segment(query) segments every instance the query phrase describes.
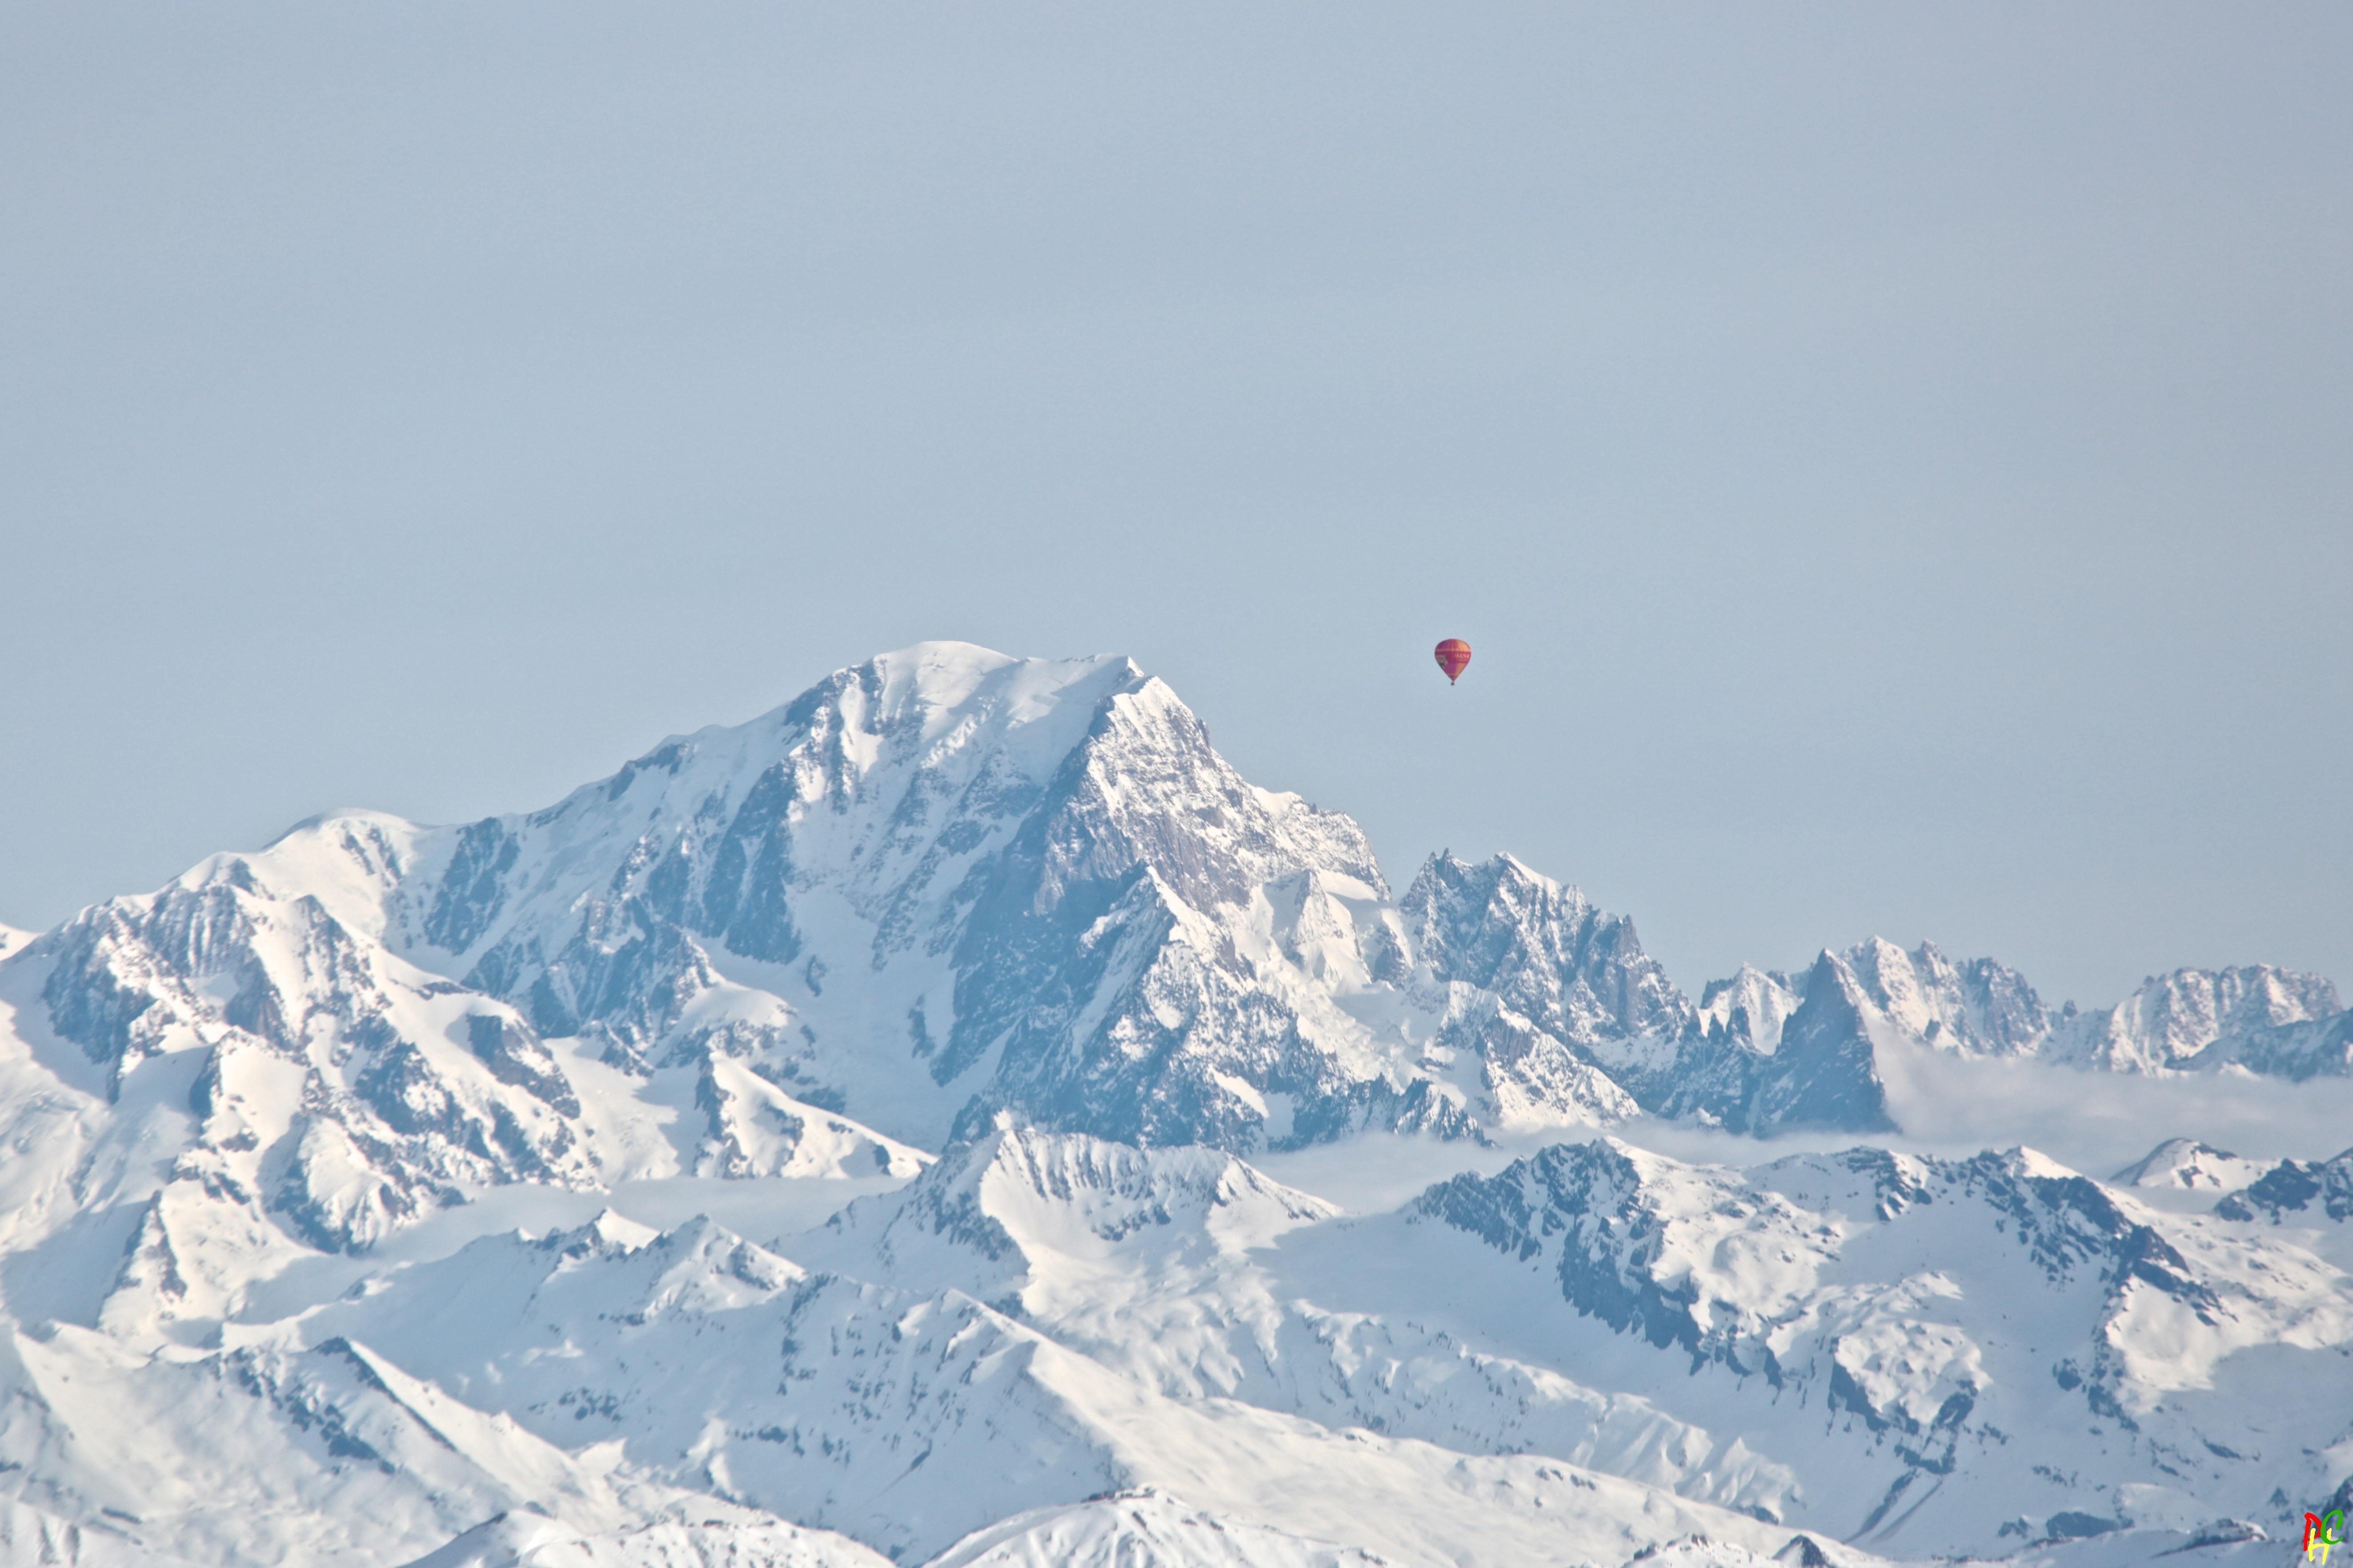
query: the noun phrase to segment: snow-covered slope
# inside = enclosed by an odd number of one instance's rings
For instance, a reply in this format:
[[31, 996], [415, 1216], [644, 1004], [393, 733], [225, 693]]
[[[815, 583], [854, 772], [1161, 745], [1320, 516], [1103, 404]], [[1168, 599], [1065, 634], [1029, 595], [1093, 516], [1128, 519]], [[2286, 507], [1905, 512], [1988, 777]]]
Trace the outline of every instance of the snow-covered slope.
[[824, 1531], [809, 1531], [712, 1500], [694, 1505], [691, 1518], [661, 1521], [586, 1536], [542, 1514], [501, 1514], [409, 1564], [406, 1568], [885, 1568], [891, 1560], [845, 1538]]
[[1482, 1352], [1413, 1318], [1336, 1311], [1269, 1270], [1265, 1253], [1290, 1234], [1340, 1219], [1333, 1205], [1278, 1185], [1234, 1157], [1205, 1150], [1143, 1151], [1004, 1123], [978, 1143], [954, 1149], [922, 1179], [896, 1194], [860, 1201], [790, 1249], [819, 1266], [915, 1288], [953, 1287], [971, 1293], [1127, 1375], [1180, 1399], [1233, 1398], [1341, 1429], [1358, 1427], [1475, 1453], [1540, 1452], [1745, 1512], [1778, 1517], [1796, 1478], [1743, 1444], [1668, 1416], [1640, 1395], [1601, 1393], [1547, 1363]]
[[[637, 1472], [722, 1493], [919, 1560], [1015, 1510], [1072, 1504], [1112, 1488], [1158, 1485], [1235, 1518], [1282, 1521], [1298, 1533], [1354, 1541], [1405, 1561], [1442, 1561], [1449, 1539], [1509, 1542], [1524, 1562], [1570, 1561], [1542, 1511], [1596, 1493], [1581, 1539], [1641, 1546], [1651, 1517], [1755, 1537], [1755, 1521], [1612, 1477], [1526, 1458], [1476, 1458], [1428, 1441], [1336, 1431], [1241, 1399], [1174, 1395], [1127, 1370], [1142, 1357], [1091, 1354], [1009, 1299], [991, 1307], [954, 1285], [879, 1284], [807, 1268], [702, 1221], [656, 1237], [610, 1220], [540, 1238], [485, 1237], [440, 1263], [418, 1265], [306, 1317], [300, 1331], [314, 1343], [364, 1342], [418, 1374], [552, 1442], [615, 1443]], [[1065, 1235], [1118, 1233], [1119, 1173], [1099, 1161], [1039, 1224]], [[1246, 1231], [1282, 1193], [1242, 1168], [1229, 1173], [1231, 1215]], [[1206, 1216], [1177, 1210], [1163, 1220], [1163, 1245], [1182, 1245]], [[1150, 1214], [1163, 1205], [1131, 1181], [1125, 1194]], [[1140, 1341], [1158, 1326], [1139, 1321], [1126, 1331]]]
[[[2014, 970], [1877, 941], [1682, 993], [1620, 918], [1512, 858], [1430, 857], [1398, 898], [1350, 819], [1241, 780], [1174, 693], [1123, 658], [1037, 661], [931, 643], [839, 672], [769, 715], [678, 737], [548, 807], [447, 828], [341, 812], [34, 935], [0, 930], [0, 1563], [754, 1567], [788, 1563], [1540, 1564], [1824, 1560], [2031, 1549], [2055, 1565], [2129, 1538], [2221, 1560], [2333, 1494], [2352, 1495], [2353, 1155], [2172, 1139], [2105, 1187], [2025, 1149], [1790, 1152], [1827, 1131], [1898, 1146], [1907, 1071], [2135, 1075], [2153, 1093], [2353, 1072], [2353, 1022], [2327, 982], [2262, 966], [2168, 973], [2106, 1011], [2048, 1005]], [[1448, 1177], [1393, 1212], [1352, 1213], [1252, 1163], [1345, 1143]]]
[[185, 1560], [160, 1555], [132, 1543], [119, 1523], [110, 1520], [83, 1523], [62, 1519], [20, 1502], [0, 1503], [0, 1568], [195, 1568]]
[[2268, 1166], [2189, 1138], [2166, 1139], [2145, 1158], [2117, 1173], [2115, 1181], [2123, 1185], [2145, 1189], [2200, 1191], [2225, 1194], [2239, 1191], [2266, 1173]]

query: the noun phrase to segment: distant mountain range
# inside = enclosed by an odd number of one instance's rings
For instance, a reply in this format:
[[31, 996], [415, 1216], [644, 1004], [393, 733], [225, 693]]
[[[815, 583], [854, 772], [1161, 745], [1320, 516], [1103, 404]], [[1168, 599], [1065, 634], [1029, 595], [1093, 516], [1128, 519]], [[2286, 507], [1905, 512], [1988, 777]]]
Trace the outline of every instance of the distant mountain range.
[[[2161, 1527], [2216, 1562], [2250, 1546], [2213, 1518], [2268, 1519], [2353, 1473], [2353, 1442], [2325, 1407], [2353, 1341], [2334, 1226], [2353, 1214], [2346, 1162], [2246, 1161], [2184, 1141], [2106, 1187], [2025, 1151], [1930, 1161], [1869, 1147], [1732, 1168], [1679, 1163], [1596, 1134], [1649, 1118], [1743, 1133], [1891, 1134], [1889, 1054], [1926, 1051], [2160, 1077], [2353, 1075], [2353, 1019], [2328, 982], [2266, 966], [2172, 972], [2104, 1011], [2052, 1005], [2005, 965], [1867, 941], [1793, 974], [1747, 969], [1687, 996], [1618, 917], [1514, 859], [1432, 856], [1396, 895], [1350, 818], [1242, 780], [1174, 692], [1123, 658], [1039, 661], [930, 643], [837, 673], [770, 715], [674, 739], [544, 809], [445, 828], [343, 812], [0, 948], [0, 1262], [12, 1347], [0, 1352], [0, 1568], [36, 1562], [515, 1564], [1182, 1563], [1610, 1563], [1695, 1533], [1716, 1561], [1787, 1547], [1843, 1563], [1873, 1550], [1992, 1552]], [[1246, 1163], [1264, 1154], [1396, 1135], [1459, 1142], [1472, 1168], [1388, 1216], [1353, 1216]], [[649, 1227], [606, 1207], [736, 1191], [785, 1208]], [[1483, 1144], [1561, 1139], [1508, 1165]]]

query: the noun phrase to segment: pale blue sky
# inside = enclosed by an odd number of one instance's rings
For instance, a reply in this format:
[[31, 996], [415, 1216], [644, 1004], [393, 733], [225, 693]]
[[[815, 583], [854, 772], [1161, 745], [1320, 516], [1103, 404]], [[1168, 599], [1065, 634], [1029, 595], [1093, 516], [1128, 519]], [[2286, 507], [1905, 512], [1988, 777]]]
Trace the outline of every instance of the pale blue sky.
[[[543, 804], [671, 731], [751, 716], [872, 651], [944, 636], [1041, 655], [1124, 650], [1176, 684], [1245, 773], [1358, 815], [1400, 883], [1429, 849], [1510, 850], [1628, 912], [1683, 984], [1876, 934], [2007, 958], [2052, 994], [2108, 1001], [2155, 969], [2270, 958], [2353, 981], [2353, 11], [2340, 5], [533, 5], [20, 4], [0, 20], [0, 921], [35, 926], [337, 805], [447, 820]], [[1451, 634], [1478, 658], [1450, 692], [1428, 649]]]

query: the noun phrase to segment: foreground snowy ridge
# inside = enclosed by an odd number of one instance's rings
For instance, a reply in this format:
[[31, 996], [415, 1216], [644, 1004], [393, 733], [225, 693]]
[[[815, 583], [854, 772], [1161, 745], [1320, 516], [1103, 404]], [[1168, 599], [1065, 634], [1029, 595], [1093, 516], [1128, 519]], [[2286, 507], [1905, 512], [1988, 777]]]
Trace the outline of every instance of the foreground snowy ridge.
[[[548, 808], [445, 829], [340, 813], [33, 936], [0, 930], [0, 1568], [20, 1562], [519, 1564], [1356, 1564], [1847, 1562], [2024, 1551], [2054, 1566], [2161, 1546], [2185, 1563], [2233, 1559], [2349, 1483], [2353, 1160], [2247, 1159], [2178, 1138], [2105, 1184], [2024, 1148], [1931, 1157], [1870, 1146], [1707, 1163], [1640, 1148], [1637, 1127], [1893, 1136], [1906, 1063], [2031, 1059], [2152, 1083], [2347, 1077], [2353, 1022], [2327, 982], [2265, 967], [2175, 972], [2105, 1012], [2051, 1006], [2003, 965], [1870, 941], [1791, 975], [1748, 970], [1687, 997], [1619, 918], [1514, 860], [1433, 857], [1397, 896], [1348, 818], [1246, 783], [1171, 690], [1120, 658], [1039, 662], [934, 643], [841, 671], [763, 719], [678, 738]], [[1446, 1178], [1404, 1202], [1336, 1203], [1257, 1165], [1355, 1141], [1440, 1161]]]

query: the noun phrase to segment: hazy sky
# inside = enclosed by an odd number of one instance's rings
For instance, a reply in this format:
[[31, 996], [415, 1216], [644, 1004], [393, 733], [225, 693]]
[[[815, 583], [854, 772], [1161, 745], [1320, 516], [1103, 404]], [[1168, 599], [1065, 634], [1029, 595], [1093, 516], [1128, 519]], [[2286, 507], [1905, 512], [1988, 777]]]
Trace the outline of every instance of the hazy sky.
[[[2353, 12], [2322, 5], [117, 5], [42, 0], [0, 9], [0, 921], [37, 926], [339, 805], [448, 821], [544, 804], [673, 731], [763, 711], [842, 664], [929, 637], [1049, 655], [1124, 650], [1175, 684], [1245, 774], [1357, 815], [1400, 884], [1430, 849], [1509, 850], [1627, 912], [1683, 984], [1877, 934], [2017, 963], [2050, 994], [2105, 1002], [2160, 968], [2270, 959], [2353, 981]], [[1450, 691], [1429, 648], [1452, 634], [1478, 655]]]

